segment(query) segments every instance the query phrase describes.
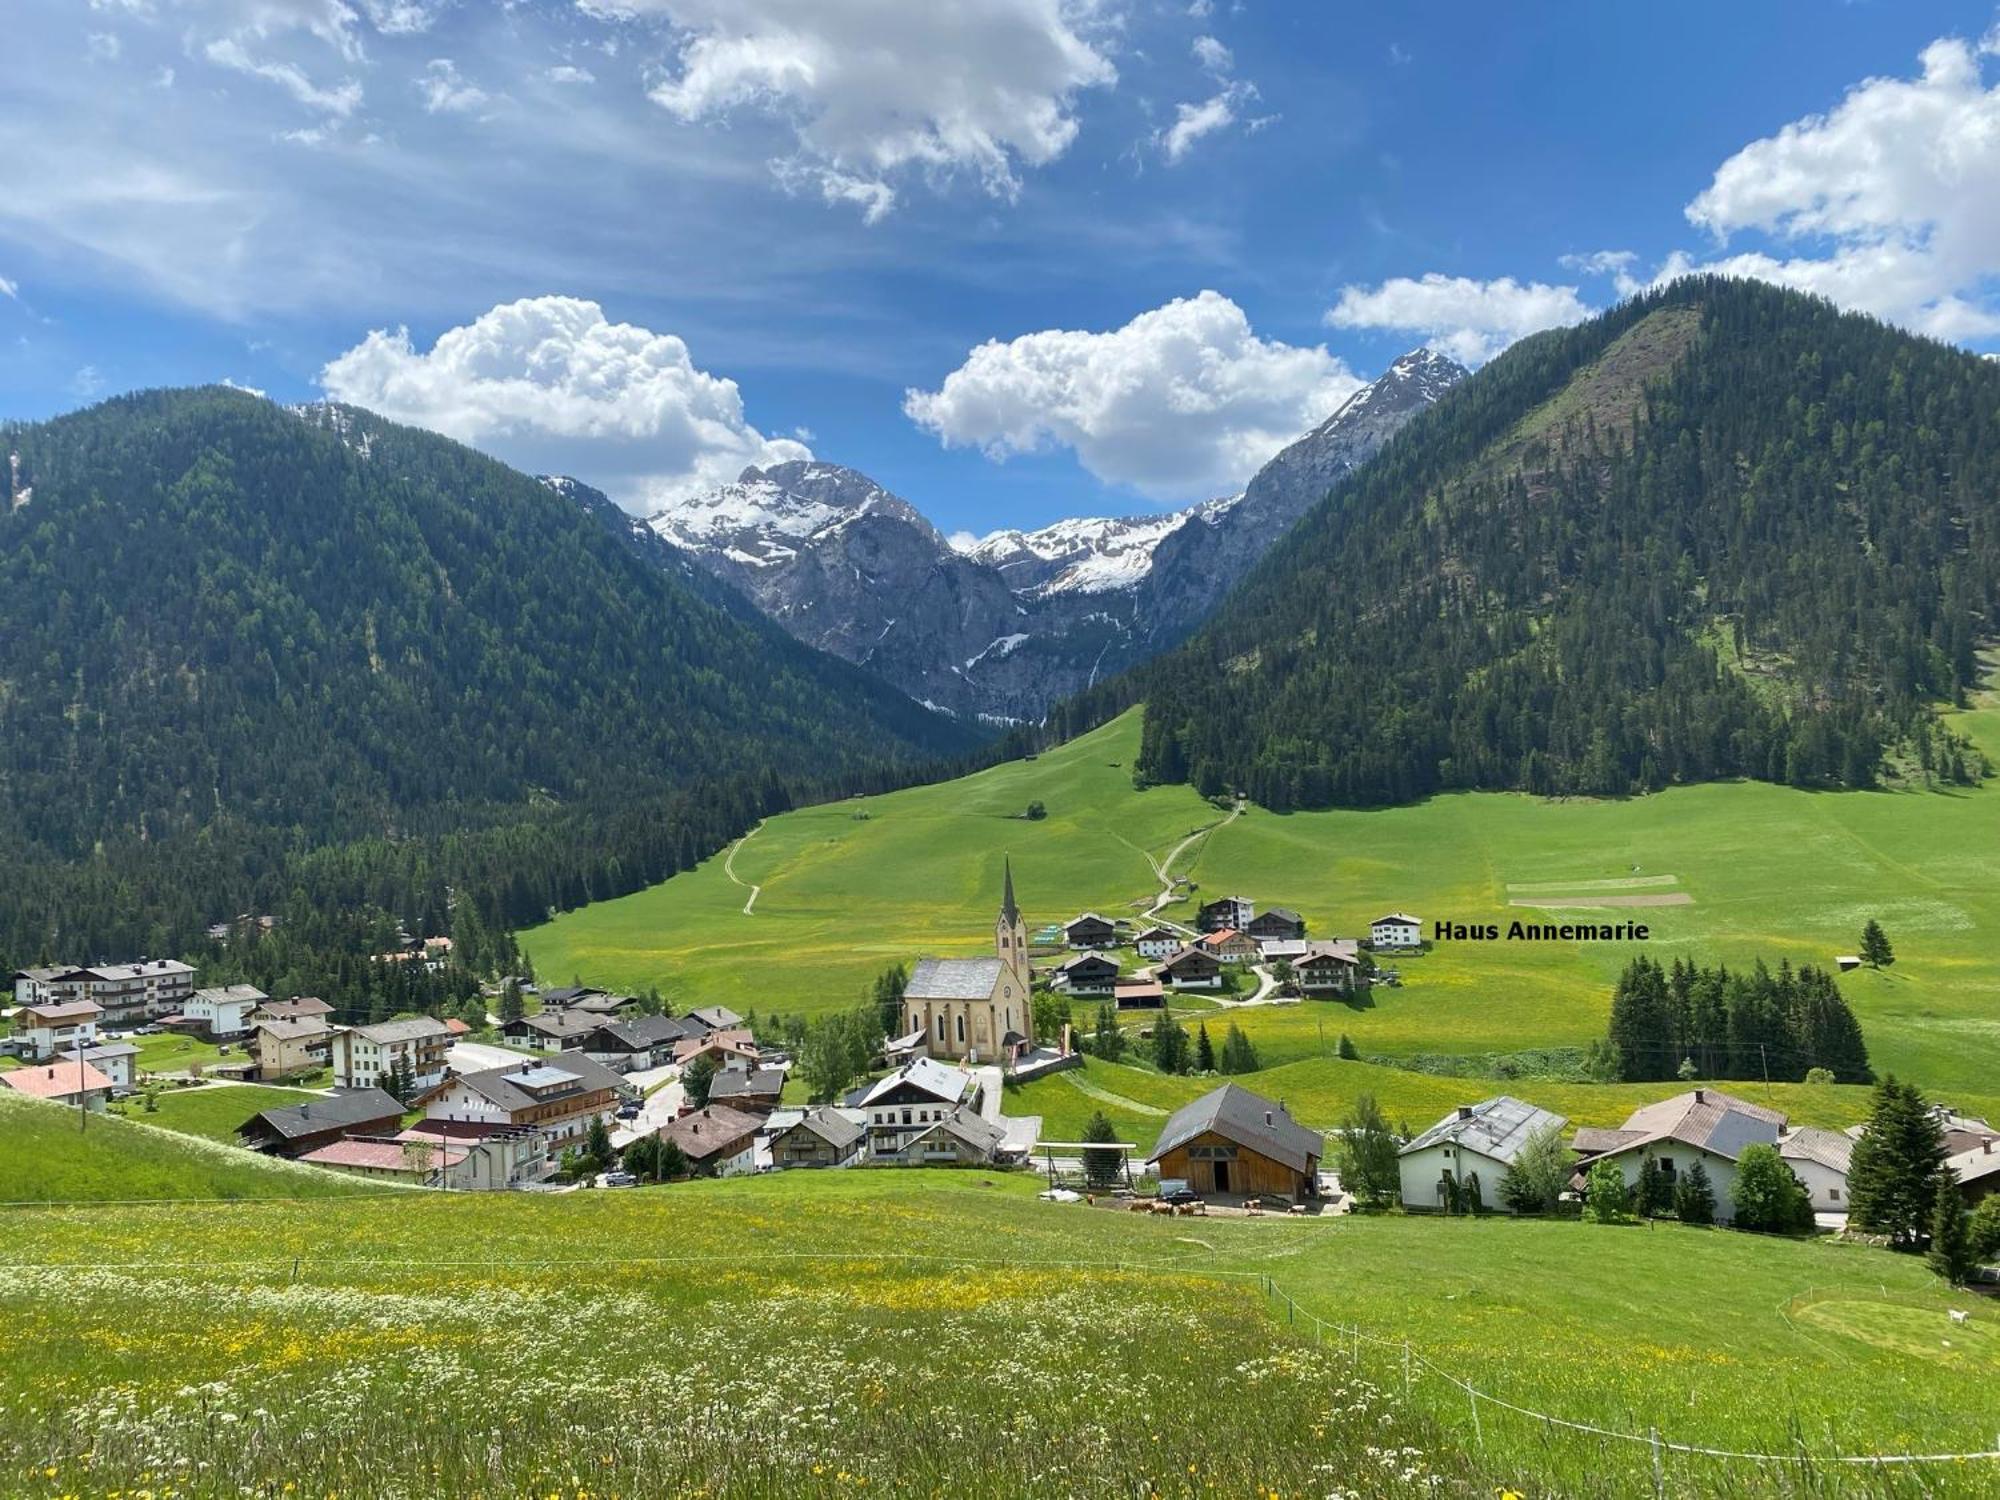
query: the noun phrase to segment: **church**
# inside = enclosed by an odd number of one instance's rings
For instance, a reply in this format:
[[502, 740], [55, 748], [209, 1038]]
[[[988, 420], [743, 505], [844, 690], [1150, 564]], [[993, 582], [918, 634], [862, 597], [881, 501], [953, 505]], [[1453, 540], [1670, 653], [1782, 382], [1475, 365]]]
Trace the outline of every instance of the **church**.
[[1027, 931], [1016, 902], [1010, 861], [1006, 868], [1002, 905], [995, 924], [995, 957], [962, 959], [923, 958], [916, 964], [904, 994], [905, 1028], [911, 1036], [923, 1034], [923, 1051], [932, 1057], [976, 1064], [1009, 1062], [1032, 1045], [1031, 986]]

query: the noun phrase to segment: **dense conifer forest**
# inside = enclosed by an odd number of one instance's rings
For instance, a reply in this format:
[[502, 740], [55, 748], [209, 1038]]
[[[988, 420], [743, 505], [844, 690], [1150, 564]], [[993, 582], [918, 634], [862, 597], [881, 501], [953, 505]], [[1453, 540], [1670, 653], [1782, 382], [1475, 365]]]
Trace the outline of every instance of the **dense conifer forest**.
[[1871, 786], [1892, 763], [1912, 775], [1962, 781], [1984, 773], [1978, 755], [1939, 726], [1932, 706], [1962, 700], [2000, 603], [2000, 365], [1760, 283], [1693, 278], [1636, 299], [1589, 323], [1525, 339], [1421, 416], [1272, 552], [1195, 641], [1058, 715], [1069, 730], [1140, 698], [1148, 703], [1141, 774], [1217, 792], [1234, 786], [1271, 808], [1397, 802], [1456, 787], [1615, 795], [1704, 779], [1747, 777], [1806, 786]]
[[462, 933], [506, 960], [509, 929], [557, 907], [631, 890], [689, 865], [799, 795], [897, 780], [914, 764], [964, 749], [970, 736], [864, 673], [800, 645], [745, 606], [735, 608], [548, 487], [448, 441], [337, 407], [295, 413], [236, 391], [209, 389], [134, 395], [44, 424], [0, 429], [0, 451], [18, 453], [26, 501], [0, 513], [0, 887], [0, 964], [204, 951], [206, 927], [242, 913], [290, 913], [295, 946], [320, 938], [351, 957], [372, 950], [383, 916], [419, 934]]
[[1626, 1081], [1721, 1078], [1802, 1081], [1814, 1068], [1825, 1069], [1840, 1083], [1869, 1083], [1873, 1077], [1861, 1030], [1830, 972], [1808, 965], [1795, 971], [1785, 963], [1774, 973], [1760, 962], [1748, 971], [1733, 972], [1722, 966], [1701, 966], [1676, 958], [1670, 968], [1640, 957], [1625, 968], [1613, 993], [1608, 1040], [1619, 1077]]

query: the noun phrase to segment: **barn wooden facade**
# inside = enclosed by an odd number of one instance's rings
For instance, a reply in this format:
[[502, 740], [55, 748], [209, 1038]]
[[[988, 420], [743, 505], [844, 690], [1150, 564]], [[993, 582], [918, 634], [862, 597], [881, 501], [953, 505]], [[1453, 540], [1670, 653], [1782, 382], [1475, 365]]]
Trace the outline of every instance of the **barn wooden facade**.
[[1220, 1197], [1281, 1195], [1299, 1201], [1317, 1198], [1317, 1175], [1325, 1138], [1293, 1121], [1283, 1104], [1257, 1095], [1232, 1083], [1186, 1105], [1169, 1119], [1149, 1160], [1161, 1179], [1184, 1179], [1197, 1194]]

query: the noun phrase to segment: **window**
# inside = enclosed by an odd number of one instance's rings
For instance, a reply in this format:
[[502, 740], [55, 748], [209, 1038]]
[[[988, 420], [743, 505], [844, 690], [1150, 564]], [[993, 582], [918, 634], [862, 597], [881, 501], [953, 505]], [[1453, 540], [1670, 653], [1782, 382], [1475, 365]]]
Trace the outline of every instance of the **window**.
[[1839, 1201], [1840, 1197], [1840, 1190], [1837, 1188], [1828, 1188], [1828, 1196], [1830, 1201]]
[[963, 1044], [966, 1039], [965, 1015], [961, 1012], [956, 1019], [956, 1039], [959, 1044]]
[[946, 1032], [945, 1021], [944, 1016], [940, 1015], [936, 1019], [936, 1039], [941, 1042], [945, 1040]]

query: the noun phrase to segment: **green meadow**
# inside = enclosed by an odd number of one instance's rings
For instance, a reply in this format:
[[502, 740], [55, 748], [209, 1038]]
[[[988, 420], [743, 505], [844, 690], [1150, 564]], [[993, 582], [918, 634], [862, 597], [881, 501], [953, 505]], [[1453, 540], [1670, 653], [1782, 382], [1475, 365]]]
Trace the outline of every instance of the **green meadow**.
[[223, 1084], [189, 1089], [163, 1091], [158, 1097], [156, 1110], [148, 1113], [136, 1099], [124, 1102], [128, 1118], [226, 1143], [234, 1143], [238, 1126], [262, 1110], [292, 1106], [316, 1097], [308, 1091], [251, 1084]]
[[[1659, 1478], [1670, 1495], [1990, 1495], [1990, 1467], [1949, 1463], [1914, 1476], [1813, 1462], [1828, 1454], [1971, 1451], [1989, 1446], [2000, 1324], [1975, 1298], [1967, 1323], [1918, 1261], [1878, 1250], [1678, 1229], [1393, 1218], [1177, 1220], [1036, 1200], [1030, 1176], [863, 1169], [562, 1196], [402, 1194], [337, 1202], [15, 1209], [0, 1258], [0, 1491], [26, 1496], [155, 1495], [867, 1495], [1652, 1495], [1650, 1445], [1574, 1434], [1482, 1400], [1478, 1420], [1459, 1380], [1521, 1408], [1671, 1442], [1791, 1456], [1774, 1466], [1663, 1453]], [[100, 1146], [49, 1144], [74, 1163]]]
[[[2000, 779], [1975, 789], [1816, 793], [1757, 783], [1706, 784], [1628, 800], [1551, 800], [1511, 794], [1456, 794], [1401, 808], [1274, 815], [1254, 807], [1232, 822], [1184, 786], [1133, 790], [1129, 769], [1140, 730], [1137, 710], [1054, 751], [955, 781], [798, 811], [771, 820], [732, 852], [649, 890], [564, 914], [522, 936], [544, 981], [660, 988], [676, 1002], [810, 1013], [850, 1003], [886, 963], [986, 951], [1006, 855], [1032, 928], [1086, 910], [1134, 916], [1159, 888], [1151, 866], [1204, 827], [1172, 865], [1206, 894], [1236, 891], [1305, 913], [1316, 935], [1358, 936], [1384, 910], [1408, 909], [1430, 922], [1646, 922], [1653, 956], [1826, 964], [1855, 948], [1870, 916], [1883, 922], [1899, 955], [1893, 967], [1843, 977], [1878, 1071], [1897, 1071], [1948, 1097], [1994, 1089], [2000, 1065]], [[1406, 980], [1359, 1007], [1327, 1002], [1247, 1010], [1237, 1017], [1269, 1066], [1317, 1058], [1344, 1031], [1366, 1055], [1481, 1054], [1583, 1044], [1603, 1033], [1611, 983], [1637, 943], [1438, 942], [1422, 955], [1390, 960]], [[1990, 701], [1953, 719], [2000, 763], [2000, 710]], [[1018, 816], [1032, 800], [1048, 808], [1042, 822]]]

